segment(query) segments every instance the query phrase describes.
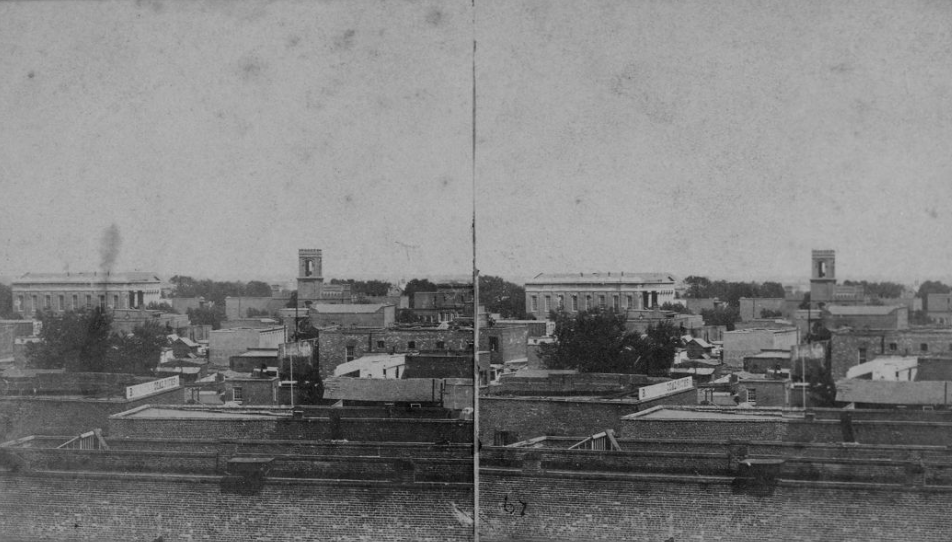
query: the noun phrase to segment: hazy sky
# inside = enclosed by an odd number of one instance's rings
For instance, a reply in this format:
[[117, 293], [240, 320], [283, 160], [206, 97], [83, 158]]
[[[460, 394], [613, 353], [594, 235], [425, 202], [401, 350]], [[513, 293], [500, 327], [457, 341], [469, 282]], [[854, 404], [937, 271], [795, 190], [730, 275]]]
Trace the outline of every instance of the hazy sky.
[[[857, 1], [477, 1], [477, 187], [479, 266], [483, 273], [511, 276], [563, 271], [655, 271], [737, 278], [807, 277], [811, 248], [836, 248], [840, 277], [914, 279], [950, 276], [952, 200], [952, 4], [947, 2]], [[297, 248], [323, 248], [326, 276], [464, 274], [470, 271], [472, 10], [469, 2], [278, 1], [272, 2], [104, 2], [28, 1], [0, 3], [0, 275], [99, 269], [102, 234], [115, 223], [122, 241], [115, 268], [227, 278], [294, 276]]]

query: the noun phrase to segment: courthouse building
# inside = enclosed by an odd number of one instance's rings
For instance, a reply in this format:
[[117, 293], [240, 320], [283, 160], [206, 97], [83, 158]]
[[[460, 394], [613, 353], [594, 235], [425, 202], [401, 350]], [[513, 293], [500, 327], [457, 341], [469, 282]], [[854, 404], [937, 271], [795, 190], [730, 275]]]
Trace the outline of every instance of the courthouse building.
[[12, 282], [13, 310], [24, 316], [32, 316], [38, 311], [49, 310], [60, 312], [98, 306], [105, 309], [137, 309], [146, 307], [150, 303], [161, 301], [162, 282], [155, 274], [146, 272], [112, 273], [72, 273], [50, 274], [28, 273]]
[[667, 273], [609, 273], [541, 274], [526, 282], [526, 311], [539, 319], [545, 319], [552, 310], [563, 309], [570, 313], [574, 313], [598, 307], [603, 308], [612, 308], [617, 311], [628, 310], [642, 310], [660, 306], [675, 301], [675, 278]]

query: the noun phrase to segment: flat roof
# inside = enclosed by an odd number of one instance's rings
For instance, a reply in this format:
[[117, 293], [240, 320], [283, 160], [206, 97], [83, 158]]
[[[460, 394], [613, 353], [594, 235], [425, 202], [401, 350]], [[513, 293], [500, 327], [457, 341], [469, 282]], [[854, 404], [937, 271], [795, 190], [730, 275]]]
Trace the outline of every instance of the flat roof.
[[622, 417], [622, 420], [706, 420], [729, 421], [778, 421], [783, 419], [783, 413], [776, 410], [764, 411], [751, 408], [737, 407], [730, 409], [723, 408], [712, 410], [678, 409], [660, 407]]
[[148, 406], [113, 415], [117, 417], [139, 419], [263, 419], [274, 419], [281, 416], [290, 417], [290, 408], [272, 414], [259, 411], [258, 412], [241, 409], [233, 409], [232, 413], [224, 409], [178, 409]]

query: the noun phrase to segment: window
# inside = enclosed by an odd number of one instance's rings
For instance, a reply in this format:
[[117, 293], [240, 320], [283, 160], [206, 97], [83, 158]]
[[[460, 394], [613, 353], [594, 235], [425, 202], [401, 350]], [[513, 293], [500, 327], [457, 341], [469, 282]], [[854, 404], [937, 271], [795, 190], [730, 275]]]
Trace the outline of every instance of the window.
[[436, 348], [439, 350], [445, 349], [445, 341], [437, 341], [436, 344]]
[[859, 355], [859, 363], [865, 363], [867, 360], [867, 347], [861, 347], [858, 349]]
[[532, 297], [531, 295], [531, 311], [529, 312], [534, 312], [532, 313], [538, 312], [538, 300], [537, 296], [533, 295]]
[[44, 307], [48, 309], [51, 308], [51, 295], [46, 295], [45, 298], [45, 302]]
[[72, 296], [72, 307], [74, 310], [79, 308], [79, 306], [78, 295], [74, 294]]
[[87, 309], [90, 308], [91, 308], [92, 300], [92, 296], [88, 294], [87, 293], [85, 300], [85, 305]]
[[62, 311], [63, 310], [65, 310], [65, 296], [63, 295], [59, 295], [58, 298], [58, 309]]
[[31, 296], [31, 300], [32, 306], [31, 304], [31, 309], [35, 311], [39, 309], [39, 307], [37, 303], [37, 298], [36, 294]]
[[632, 295], [628, 295], [627, 297], [626, 295], [626, 303], [627, 303], [626, 307], [630, 309], [634, 308], [633, 297]]
[[558, 305], [558, 309], [560, 309], [560, 310], [564, 308], [564, 300], [563, 295], [558, 295], [557, 299]]
[[895, 351], [899, 348], [898, 347], [897, 343], [893, 342], [892, 342], [890, 343], [889, 344], [889, 350], [891, 351]]
[[120, 308], [119, 303], [119, 295], [113, 295], [113, 308], [116, 309]]
[[377, 344], [377, 348], [383, 349], [384, 347], [385, 349], [385, 342], [382, 340], [378, 340], [376, 344]]
[[355, 353], [355, 346], [347, 346], [346, 349], [346, 361], [351, 361], [356, 358]]
[[17, 296], [17, 308], [20, 310], [24, 310], [25, 308], [23, 305], [24, 300], [22, 295]]
[[613, 299], [613, 309], [617, 312], [620, 308], [619, 296], [614, 294]]
[[494, 336], [490, 336], [489, 339], [489, 348], [491, 352], [495, 352], [499, 350], [499, 338]]
[[920, 351], [923, 352], [928, 352], [928, 344], [926, 343], [921, 343], [920, 346]]
[[408, 349], [410, 350], [414, 350], [416, 349], [416, 345], [415, 341], [408, 341]]
[[606, 306], [606, 296], [604, 295], [599, 295], [599, 307], [601, 308], [605, 308]]
[[587, 295], [585, 299], [585, 305], [584, 309], [589, 309], [593, 308], [592, 296], [591, 295]]
[[572, 295], [572, 310], [577, 312], [579, 309], [578, 296], [576, 295]]
[[751, 403], [755, 403], [756, 401], [756, 390], [754, 389], [749, 389], [748, 387], [747, 392], [747, 402]]
[[242, 388], [240, 387], [235, 387], [233, 388], [232, 389], [232, 396], [233, 401], [242, 401], [243, 399], [242, 392]]

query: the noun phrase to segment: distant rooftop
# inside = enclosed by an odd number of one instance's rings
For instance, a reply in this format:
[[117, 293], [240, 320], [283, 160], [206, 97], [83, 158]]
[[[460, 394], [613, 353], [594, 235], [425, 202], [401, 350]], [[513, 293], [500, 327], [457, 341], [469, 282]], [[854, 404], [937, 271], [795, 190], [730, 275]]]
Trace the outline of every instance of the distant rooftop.
[[161, 280], [156, 274], [149, 272], [95, 273], [27, 273], [11, 282], [15, 285], [65, 283], [86, 284], [90, 283], [101, 284], [126, 283], [144, 283], [161, 284]]
[[310, 305], [310, 309], [318, 313], [331, 314], [331, 313], [342, 314], [361, 314], [374, 313], [389, 305], [383, 304], [322, 304], [318, 303]]
[[541, 273], [532, 279], [526, 281], [526, 285], [557, 284], [602, 284], [611, 283], [618, 284], [629, 283], [652, 284], [673, 284], [675, 280], [672, 274], [657, 272], [644, 273], [626, 272], [608, 272], [606, 273], [574, 273], [552, 274]]
[[905, 305], [894, 306], [890, 305], [872, 306], [852, 306], [828, 305], [824, 309], [834, 316], [883, 316], [888, 315], [898, 309], [905, 308]]

